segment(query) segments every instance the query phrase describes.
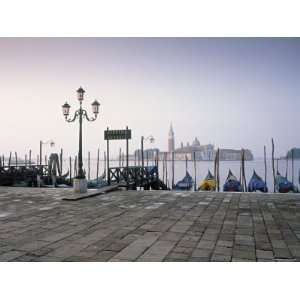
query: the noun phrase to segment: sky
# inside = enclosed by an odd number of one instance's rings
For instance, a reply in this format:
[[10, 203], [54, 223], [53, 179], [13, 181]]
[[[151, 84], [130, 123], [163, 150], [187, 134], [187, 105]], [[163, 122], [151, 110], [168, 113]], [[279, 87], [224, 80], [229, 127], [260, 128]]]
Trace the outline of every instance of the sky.
[[[95, 157], [98, 146], [104, 152], [106, 145], [103, 132], [108, 127], [112, 129], [122, 129], [127, 126], [132, 129], [132, 139], [129, 144], [131, 152], [139, 147], [140, 137], [153, 135], [156, 143], [144, 147], [157, 147], [161, 150], [167, 150], [168, 133], [171, 121], [175, 134], [175, 145], [179, 148], [181, 141], [185, 144], [197, 137], [201, 144], [213, 143], [215, 147], [239, 149], [243, 147], [252, 150], [255, 157], [263, 157], [263, 146], [266, 145], [269, 156], [271, 152], [271, 137], [275, 139], [276, 155], [284, 155], [290, 147], [300, 147], [299, 140], [300, 125], [299, 120], [300, 102], [299, 98], [300, 80], [300, 38], [0, 38], [0, 58], [1, 114], [0, 153], [8, 155], [10, 151], [17, 151], [20, 157], [32, 149], [34, 156], [39, 152], [39, 141], [53, 139], [56, 144], [55, 150], [63, 148], [66, 155], [75, 155], [78, 150], [78, 122], [72, 123], [65, 122], [61, 107], [67, 100], [71, 107], [71, 115], [79, 107], [75, 92], [81, 85], [86, 91], [83, 107], [92, 115], [91, 104], [96, 98], [101, 104], [98, 119], [94, 122], [84, 122], [83, 130], [84, 156], [89, 150]], [[112, 156], [116, 154], [121, 146], [125, 150], [125, 141], [111, 141]], [[45, 153], [53, 151], [45, 145]]]

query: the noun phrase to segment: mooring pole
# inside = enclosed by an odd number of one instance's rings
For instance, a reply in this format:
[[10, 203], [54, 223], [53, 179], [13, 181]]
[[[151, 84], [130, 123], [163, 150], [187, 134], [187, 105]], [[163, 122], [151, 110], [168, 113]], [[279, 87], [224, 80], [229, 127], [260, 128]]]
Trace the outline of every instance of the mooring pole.
[[40, 139], [40, 165], [42, 165], [42, 142]]
[[18, 159], [17, 152], [15, 152], [15, 164], [17, 168], [18, 166]]
[[147, 168], [149, 164], [149, 152], [150, 151], [146, 150], [146, 164]]
[[88, 180], [90, 180], [90, 151], [88, 151]]
[[217, 163], [217, 180], [218, 186], [217, 188], [219, 193], [220, 189], [220, 176], [219, 171], [220, 155], [220, 150], [218, 147], [218, 151], [217, 154], [218, 152]]
[[143, 187], [144, 175], [144, 136], [142, 136], [141, 139], [141, 165], [142, 163], [141, 175], [142, 179], [141, 177], [141, 187]]
[[172, 190], [174, 187], [174, 158], [175, 154], [173, 150], [172, 152]]
[[11, 164], [11, 157], [12, 153], [10, 152], [9, 160], [8, 165], [10, 168]]
[[128, 131], [128, 126], [126, 126], [126, 175], [127, 191], [129, 187], [129, 148]]
[[98, 147], [97, 154], [97, 163], [96, 176], [98, 182], [99, 174], [99, 166], [100, 154], [100, 150]]
[[165, 176], [166, 180], [166, 185], [168, 189], [168, 171], [167, 158], [167, 154], [165, 151], [164, 155], [165, 167], [166, 178]]
[[142, 168], [144, 167], [144, 138], [142, 135], [141, 140], [141, 154]]
[[122, 152], [120, 151], [122, 151], [120, 147], [119, 149], [119, 169], [121, 166], [121, 162]]
[[107, 161], [106, 157], [106, 153], [104, 150], [104, 169], [105, 179], [107, 177], [106, 173], [107, 171], [106, 163]]
[[194, 150], [193, 154], [194, 166], [194, 181], [195, 179], [194, 187], [194, 191], [196, 191], [196, 183], [197, 185], [196, 176], [196, 170], [197, 172], [196, 167], [196, 153]]
[[292, 158], [291, 156], [292, 159], [292, 182], [294, 185], [294, 148], [292, 148], [291, 153]]
[[70, 180], [70, 184], [72, 184], [72, 159], [70, 155], [69, 160], [69, 169], [70, 175], [69, 173]]
[[265, 185], [267, 188], [267, 168], [266, 153], [266, 146], [264, 146], [264, 161], [265, 175]]
[[273, 137], [271, 141], [272, 141], [272, 165], [273, 175], [273, 179], [274, 193], [276, 192], [275, 187], [276, 180], [275, 177], [275, 172], [274, 157], [274, 142]]
[[[109, 165], [109, 139], [107, 139], [107, 180], [109, 186], [110, 184], [110, 180]], [[109, 127], [107, 127], [107, 132], [109, 131]]]
[[63, 170], [63, 150], [61, 147], [60, 158], [60, 172], [62, 176]]

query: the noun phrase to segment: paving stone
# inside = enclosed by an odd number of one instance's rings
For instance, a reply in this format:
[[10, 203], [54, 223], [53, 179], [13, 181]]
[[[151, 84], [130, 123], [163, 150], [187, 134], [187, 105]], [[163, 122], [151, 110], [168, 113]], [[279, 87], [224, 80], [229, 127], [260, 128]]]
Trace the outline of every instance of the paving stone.
[[272, 251], [256, 250], [256, 255], [258, 259], [273, 259], [274, 257], [274, 256]]
[[232, 252], [232, 248], [225, 247], [219, 246], [217, 246], [214, 250], [213, 255], [217, 255], [230, 256], [231, 258]]
[[0, 261], [10, 261], [16, 259], [21, 256], [22, 256], [27, 253], [23, 251], [16, 251], [12, 250], [12, 251], [7, 252], [0, 255]]
[[177, 260], [187, 261], [189, 257], [189, 255], [184, 253], [175, 252], [171, 252], [165, 259], [165, 261], [179, 261]]
[[292, 257], [291, 253], [288, 249], [287, 247], [286, 249], [280, 248], [275, 248], [273, 249], [274, 253], [274, 257], [278, 259], [280, 258], [285, 259], [291, 259]]
[[286, 242], [285, 244], [284, 240], [271, 240], [271, 245], [272, 243], [273, 248], [279, 248], [286, 249], [287, 247]]
[[231, 256], [229, 256], [218, 254], [213, 254], [213, 256], [212, 256], [210, 261], [215, 262], [230, 262], [231, 260]]
[[198, 243], [197, 248], [209, 249], [213, 249], [215, 246], [216, 242], [214, 241], [204, 240], [202, 240]]
[[160, 241], [155, 242], [144, 254], [139, 257], [138, 261], [163, 261], [164, 259], [173, 248], [175, 246], [175, 242], [169, 241], [162, 241], [158, 240]]
[[172, 232], [166, 232], [162, 234], [159, 238], [159, 240], [174, 241], [178, 241], [182, 238], [183, 234], [182, 233]]
[[102, 250], [104, 251], [100, 251], [97, 255], [93, 257], [92, 261], [107, 261], [114, 257], [116, 257], [117, 252], [115, 251], [110, 251]]
[[70, 243], [63, 246], [57, 248], [48, 253], [47, 255], [55, 257], [64, 258], [71, 257], [69, 256], [74, 256], [82, 250], [87, 247], [87, 245], [81, 244], [77, 244], [73, 243], [73, 244]]
[[190, 257], [188, 260], [188, 261], [193, 262], [208, 262], [210, 261], [209, 257]]
[[212, 250], [208, 249], [204, 249], [198, 248], [200, 249], [195, 249], [192, 254], [192, 257], [203, 258], [203, 257], [208, 258], [211, 256]]
[[233, 258], [244, 259], [250, 260], [254, 260], [256, 259], [255, 255], [255, 251], [248, 251], [238, 250], [234, 248], [232, 254]]
[[219, 240], [217, 242], [217, 247], [221, 246], [222, 247], [229, 247], [229, 248], [233, 247], [233, 241], [229, 241]]
[[116, 255], [114, 258], [119, 259], [130, 259], [128, 260], [136, 259], [148, 248], [158, 239], [159, 235], [157, 234], [152, 234], [148, 233], [150, 234], [145, 236], [133, 242], [128, 246]]

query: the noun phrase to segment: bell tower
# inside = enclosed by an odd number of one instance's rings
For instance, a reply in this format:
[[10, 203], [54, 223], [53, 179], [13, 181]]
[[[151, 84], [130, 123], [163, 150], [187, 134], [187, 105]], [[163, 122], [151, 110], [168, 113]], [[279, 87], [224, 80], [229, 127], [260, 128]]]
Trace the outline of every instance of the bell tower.
[[172, 124], [171, 122], [168, 138], [168, 152], [170, 153], [174, 151], [175, 149], [175, 144], [174, 133], [173, 129]]

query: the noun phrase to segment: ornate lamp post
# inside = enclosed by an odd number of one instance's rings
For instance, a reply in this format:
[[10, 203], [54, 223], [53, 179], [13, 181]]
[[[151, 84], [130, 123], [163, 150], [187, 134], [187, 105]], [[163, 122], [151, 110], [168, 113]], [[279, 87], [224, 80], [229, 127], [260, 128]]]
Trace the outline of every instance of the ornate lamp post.
[[82, 108], [82, 102], [84, 99], [84, 95], [85, 91], [81, 86], [77, 91], [77, 95], [80, 105], [79, 109], [75, 111], [73, 118], [68, 119], [69, 114], [71, 106], [67, 102], [62, 106], [63, 114], [67, 122], [74, 122], [78, 117], [79, 121], [79, 140], [78, 163], [78, 175], [76, 179], [74, 179], [74, 190], [77, 192], [87, 192], [87, 183], [83, 169], [82, 154], [82, 122], [85, 117], [87, 121], [95, 121], [98, 115], [100, 103], [96, 100], [91, 104], [94, 115], [91, 119], [88, 115], [87, 111]]

